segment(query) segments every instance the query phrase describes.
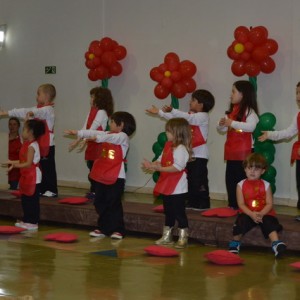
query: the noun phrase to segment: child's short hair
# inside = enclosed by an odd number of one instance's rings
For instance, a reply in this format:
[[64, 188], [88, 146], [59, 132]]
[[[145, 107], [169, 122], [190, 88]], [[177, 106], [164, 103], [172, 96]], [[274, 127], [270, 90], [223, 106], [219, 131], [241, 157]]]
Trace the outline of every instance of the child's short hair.
[[300, 82], [298, 82], [296, 86], [296, 87], [300, 87]]
[[24, 123], [24, 127], [25, 127], [29, 128], [27, 129], [33, 132], [32, 133], [35, 139], [39, 138], [39, 137], [45, 133], [45, 123], [43, 121], [35, 119], [29, 119]]
[[113, 113], [110, 118], [112, 120], [116, 123], [117, 126], [120, 126], [123, 121], [123, 129], [122, 131], [128, 135], [129, 136], [130, 136], [135, 132], [136, 128], [136, 123], [134, 117], [130, 113], [123, 111], [120, 111]]
[[215, 100], [213, 95], [208, 91], [203, 89], [198, 89], [200, 90], [195, 90], [192, 94], [192, 98], [196, 99], [198, 102], [203, 104], [203, 112], [208, 112], [213, 108], [215, 104]]
[[263, 155], [259, 153], [253, 153], [249, 155], [248, 155], [246, 159], [243, 162], [243, 166], [244, 168], [249, 167], [255, 167], [260, 168], [265, 170], [268, 168], [268, 164], [267, 161]]
[[105, 110], [108, 116], [112, 115], [114, 107], [113, 100], [113, 98], [111, 92], [108, 88], [99, 87], [95, 87], [90, 90], [90, 95], [93, 96], [94, 96], [94, 104], [98, 109]]
[[11, 121], [15, 121], [18, 125], [19, 129], [21, 125], [20, 123], [20, 120], [16, 117], [10, 117], [8, 123]]
[[48, 84], [43, 84], [39, 86], [39, 90], [40, 89], [46, 94], [49, 96], [49, 100], [52, 101], [55, 99], [56, 95], [56, 90], [54, 86], [55, 85], [50, 84], [46, 83]]

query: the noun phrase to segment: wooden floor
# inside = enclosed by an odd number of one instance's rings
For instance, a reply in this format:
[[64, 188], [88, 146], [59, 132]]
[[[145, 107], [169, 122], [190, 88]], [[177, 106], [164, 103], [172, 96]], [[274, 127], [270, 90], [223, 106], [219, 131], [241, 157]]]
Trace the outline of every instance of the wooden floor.
[[[125, 225], [128, 232], [133, 232], [143, 234], [161, 234], [164, 221], [164, 214], [153, 212], [153, 208], [159, 204], [151, 195], [132, 193], [125, 193], [123, 202]], [[74, 196], [82, 197], [84, 191], [76, 190], [66, 190], [64, 195], [62, 192], [60, 198], [41, 198], [41, 224], [48, 221], [72, 225], [79, 225], [93, 227], [97, 225], [97, 215], [91, 201], [82, 205], [76, 205], [60, 204], [58, 200], [65, 197]], [[232, 226], [236, 217], [225, 218], [207, 217], [202, 216], [201, 212], [188, 210], [187, 213], [189, 221], [189, 237], [205, 244], [226, 247], [229, 241], [232, 237]], [[295, 216], [298, 212], [296, 208], [289, 208], [289, 213], [279, 213], [280, 209], [277, 209], [279, 219], [284, 229], [280, 235], [280, 238], [287, 243], [289, 250], [300, 250], [300, 222], [295, 220]], [[7, 217], [11, 217], [12, 221], [22, 217], [22, 212], [20, 200], [14, 196], [8, 191], [0, 191], [0, 215]], [[243, 238], [243, 245], [270, 247], [269, 241], [264, 239], [259, 228], [255, 228]], [[212, 201], [212, 207], [217, 206], [226, 206], [226, 203], [219, 201]], [[286, 207], [280, 210], [285, 211]]]

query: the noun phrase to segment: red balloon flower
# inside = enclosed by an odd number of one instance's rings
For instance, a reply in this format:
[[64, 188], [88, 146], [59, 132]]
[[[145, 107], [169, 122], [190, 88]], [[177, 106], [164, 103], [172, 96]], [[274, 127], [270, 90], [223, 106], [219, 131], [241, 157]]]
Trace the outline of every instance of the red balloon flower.
[[103, 37], [100, 41], [96, 40], [91, 42], [89, 46], [88, 50], [85, 54], [85, 66], [89, 69], [88, 78], [93, 81], [100, 80], [108, 79], [114, 76], [119, 76], [122, 72], [122, 66], [118, 61], [125, 58], [127, 54], [127, 50], [124, 46], [120, 45], [115, 41], [108, 37]]
[[196, 88], [196, 81], [192, 78], [195, 74], [197, 70], [195, 64], [188, 60], [181, 61], [176, 53], [170, 52], [164, 58], [164, 62], [158, 66], [151, 69], [150, 74], [151, 79], [157, 82], [157, 84], [154, 89], [154, 93], [157, 98], [162, 99], [166, 98], [170, 93], [177, 98], [182, 98], [188, 93], [193, 92]]
[[275, 70], [276, 65], [274, 61], [270, 56], [276, 53], [278, 49], [278, 43], [273, 39], [268, 38], [268, 30], [263, 26], [259, 26], [248, 29], [246, 26], [240, 26], [235, 29], [234, 34], [235, 39], [229, 47], [228, 46], [227, 53], [228, 57], [233, 60], [231, 67], [232, 73], [237, 76], [242, 76], [246, 74], [250, 77], [256, 77], [261, 72], [269, 74]]

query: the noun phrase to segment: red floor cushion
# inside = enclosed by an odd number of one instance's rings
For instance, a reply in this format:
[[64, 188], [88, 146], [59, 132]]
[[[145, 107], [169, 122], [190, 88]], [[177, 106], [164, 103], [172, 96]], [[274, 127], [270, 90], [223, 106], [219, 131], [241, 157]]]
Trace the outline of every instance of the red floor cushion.
[[21, 192], [18, 190], [13, 190], [15, 191], [11, 191], [10, 194], [18, 198], [22, 197], [21, 196]]
[[178, 256], [179, 254], [179, 252], [174, 249], [169, 248], [164, 246], [154, 245], [150, 245], [152, 246], [147, 246], [144, 250], [147, 254], [155, 256], [168, 257]]
[[58, 202], [64, 204], [70, 204], [74, 205], [83, 204], [89, 201], [89, 199], [85, 197], [67, 197], [69, 198], [64, 198], [59, 200]]
[[300, 269], [300, 260], [299, 262], [292, 263], [289, 265], [295, 268]]
[[4, 226], [0, 226], [0, 234], [15, 234], [20, 233], [24, 231], [26, 231], [26, 229], [14, 226], [10, 226], [2, 225]]
[[59, 233], [50, 233], [52, 234], [48, 234], [44, 236], [44, 240], [49, 241], [55, 241]]
[[163, 205], [159, 205], [153, 208], [154, 213], [155, 212], [162, 213], [164, 212], [164, 208]]
[[220, 208], [213, 208], [208, 210], [201, 213], [201, 215], [208, 217], [229, 217], [236, 216], [238, 213], [238, 211], [228, 207], [222, 207]]
[[232, 253], [226, 250], [216, 250], [205, 254], [204, 256], [211, 262], [221, 265], [232, 265], [241, 264], [245, 261], [236, 254]]
[[78, 240], [78, 236], [76, 234], [61, 232], [60, 233], [56, 233], [48, 234], [45, 236], [44, 235], [44, 240], [51, 241], [53, 241], [65, 243], [69, 243], [74, 242]]

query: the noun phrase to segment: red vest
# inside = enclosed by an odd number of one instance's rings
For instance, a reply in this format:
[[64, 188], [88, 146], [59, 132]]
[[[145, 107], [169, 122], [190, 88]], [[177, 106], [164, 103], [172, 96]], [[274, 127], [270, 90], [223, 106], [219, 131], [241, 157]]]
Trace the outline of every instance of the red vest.
[[291, 164], [293, 164], [295, 160], [300, 160], [300, 154], [299, 156], [298, 152], [300, 149], [300, 113], [298, 113], [297, 118], [298, 137], [298, 141], [297, 141], [293, 144], [291, 156]]
[[[173, 172], [160, 172], [160, 174], [157, 182], [154, 189], [154, 195], [158, 195], [160, 194], [167, 195], [171, 195], [174, 191], [176, 187], [177, 184], [182, 176], [183, 172], [185, 172], [185, 170], [181, 170], [183, 171]], [[161, 162], [161, 166], [165, 167], [173, 165], [174, 161], [173, 152], [172, 142], [168, 140], [165, 144], [162, 155]]]
[[[88, 141], [87, 143], [87, 147], [85, 151], [85, 160], [91, 160], [93, 161], [97, 159], [100, 155], [100, 144], [92, 141]], [[96, 107], [91, 107], [87, 122], [86, 129], [90, 129], [91, 126], [97, 114], [98, 110]], [[103, 130], [102, 126], [99, 126], [96, 130], [102, 131]]]
[[122, 163], [124, 161], [123, 156], [123, 152], [121, 146], [105, 142], [100, 144], [100, 157], [97, 158], [94, 163], [91, 171], [89, 175], [90, 178], [98, 182], [108, 185], [114, 184], [117, 180], [121, 169]]
[[206, 142], [199, 127], [199, 126], [194, 125], [190, 125], [191, 129], [192, 137], [192, 146], [193, 148], [197, 147], [206, 143]]
[[[22, 144], [19, 136], [15, 139], [9, 140], [9, 153], [8, 151], [9, 156], [9, 160], [19, 160], [19, 153], [22, 146]], [[8, 180], [11, 181], [18, 181], [20, 177], [20, 169], [18, 168], [13, 168], [8, 174]]]
[[[224, 159], [227, 160], [243, 160], [251, 153], [252, 145], [252, 133], [250, 132], [244, 132], [241, 130], [237, 130], [229, 127], [227, 133], [227, 138], [225, 144]], [[239, 107], [239, 105], [235, 105], [233, 110], [228, 116], [231, 120], [236, 120], [237, 115]], [[246, 116], [244, 116], [242, 120], [242, 122], [246, 122]]]
[[[259, 212], [265, 207], [266, 203], [266, 193], [264, 181], [260, 179], [258, 180], [248, 180], [246, 179], [243, 184], [242, 187], [242, 191], [244, 199], [244, 201], [247, 207], [252, 211]], [[272, 209], [271, 211], [266, 214], [268, 215], [275, 215], [275, 211]]]
[[[26, 168], [20, 168], [20, 172], [21, 176], [19, 182], [19, 187], [21, 194], [23, 194], [27, 196], [31, 196], [35, 193], [36, 187], [36, 167], [37, 165], [33, 163], [32, 165]], [[28, 148], [32, 142], [29, 142], [25, 141], [22, 146], [19, 153], [19, 159], [20, 163], [26, 162], [27, 158]]]

